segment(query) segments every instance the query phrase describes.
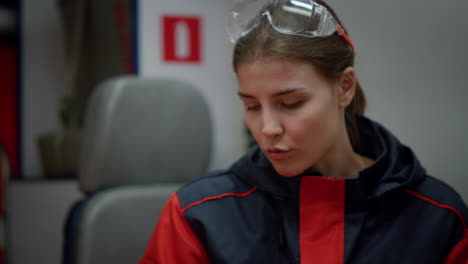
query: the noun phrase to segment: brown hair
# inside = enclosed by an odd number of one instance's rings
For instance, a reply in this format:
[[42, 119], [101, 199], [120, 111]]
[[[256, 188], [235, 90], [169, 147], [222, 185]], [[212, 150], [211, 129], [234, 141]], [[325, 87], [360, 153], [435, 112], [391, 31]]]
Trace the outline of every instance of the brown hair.
[[[284, 59], [291, 59], [304, 61], [310, 63], [320, 73], [329, 80], [337, 80], [346, 68], [354, 65], [354, 53], [350, 46], [341, 36], [336, 33], [328, 37], [323, 37], [311, 38], [299, 36], [283, 34], [276, 31], [271, 27], [266, 17], [263, 17], [262, 21], [246, 35], [238, 40], [234, 47], [233, 58], [233, 67], [236, 72], [238, 64], [251, 62], [263, 57], [270, 57]], [[358, 133], [355, 115], [363, 115], [366, 107], [366, 99], [363, 91], [358, 81], [355, 96], [350, 104], [345, 110], [345, 119], [347, 129], [353, 149], [358, 147]], [[343, 26], [333, 9], [321, 0], [313, 1], [327, 8], [339, 24]]]

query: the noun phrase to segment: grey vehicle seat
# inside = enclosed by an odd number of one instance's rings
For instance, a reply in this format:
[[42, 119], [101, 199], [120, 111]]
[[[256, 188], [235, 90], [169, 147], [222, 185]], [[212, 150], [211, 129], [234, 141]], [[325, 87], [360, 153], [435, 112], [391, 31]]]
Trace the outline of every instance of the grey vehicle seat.
[[94, 92], [87, 108], [78, 180], [80, 189], [88, 196], [74, 205], [67, 219], [65, 230], [64, 263], [84, 264], [121, 263], [137, 263], [143, 253], [163, 206], [170, 195], [184, 183], [204, 173], [207, 169], [210, 158], [212, 128], [208, 106], [197, 88], [178, 80], [158, 79], [151, 80], [134, 77], [118, 77], [105, 82], [98, 86]]

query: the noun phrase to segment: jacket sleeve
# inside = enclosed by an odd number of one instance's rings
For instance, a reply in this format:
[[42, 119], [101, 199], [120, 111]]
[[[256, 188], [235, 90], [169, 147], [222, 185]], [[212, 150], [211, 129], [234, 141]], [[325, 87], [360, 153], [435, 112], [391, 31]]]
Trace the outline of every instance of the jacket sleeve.
[[170, 198], [165, 207], [161, 215], [144, 254], [139, 264], [166, 264], [170, 263], [201, 264], [210, 263], [209, 259], [201, 243], [192, 230], [182, 213], [178, 196], [175, 192]]
[[445, 264], [467, 264], [468, 262], [468, 230], [466, 230], [464, 237], [460, 240], [450, 252], [447, 258], [446, 259]]

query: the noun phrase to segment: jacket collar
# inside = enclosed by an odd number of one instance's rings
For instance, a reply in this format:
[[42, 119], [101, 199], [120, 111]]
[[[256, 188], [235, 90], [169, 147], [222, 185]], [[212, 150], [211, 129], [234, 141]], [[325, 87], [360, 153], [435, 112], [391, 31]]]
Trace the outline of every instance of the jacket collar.
[[[355, 151], [360, 154], [376, 160], [371, 166], [359, 172], [358, 177], [346, 180], [347, 199], [368, 200], [374, 198], [379, 197], [392, 190], [409, 186], [418, 183], [425, 175], [425, 171], [420, 164], [411, 149], [400, 143], [397, 138], [393, 135], [381, 125], [363, 116], [357, 116], [357, 120], [359, 135], [359, 146]], [[260, 190], [271, 194], [275, 196], [287, 196], [297, 191], [301, 178], [307, 176], [321, 176], [319, 172], [309, 169], [294, 177], [285, 177], [280, 175], [274, 170], [273, 166], [258, 147], [254, 147], [231, 167], [231, 171], [244, 181], [255, 186]]]

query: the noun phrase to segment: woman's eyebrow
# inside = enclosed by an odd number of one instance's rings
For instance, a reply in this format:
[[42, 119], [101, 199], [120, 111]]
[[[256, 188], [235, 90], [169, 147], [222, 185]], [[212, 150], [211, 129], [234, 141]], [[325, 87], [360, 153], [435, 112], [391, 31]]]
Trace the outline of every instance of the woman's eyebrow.
[[[273, 97], [275, 97], [284, 95], [297, 91], [305, 89], [303, 88], [291, 88], [293, 89], [289, 89], [277, 92], [274, 95], [273, 93]], [[255, 97], [249, 94], [241, 92], [238, 92], [238, 94], [240, 97], [247, 98], [255, 98]]]
[[244, 93], [240, 92], [237, 93], [239, 97], [248, 98], [255, 98], [255, 97], [249, 94]]
[[303, 88], [291, 88], [293, 89], [289, 89], [275, 93], [274, 96], [280, 96], [291, 93], [297, 91], [305, 89]]

